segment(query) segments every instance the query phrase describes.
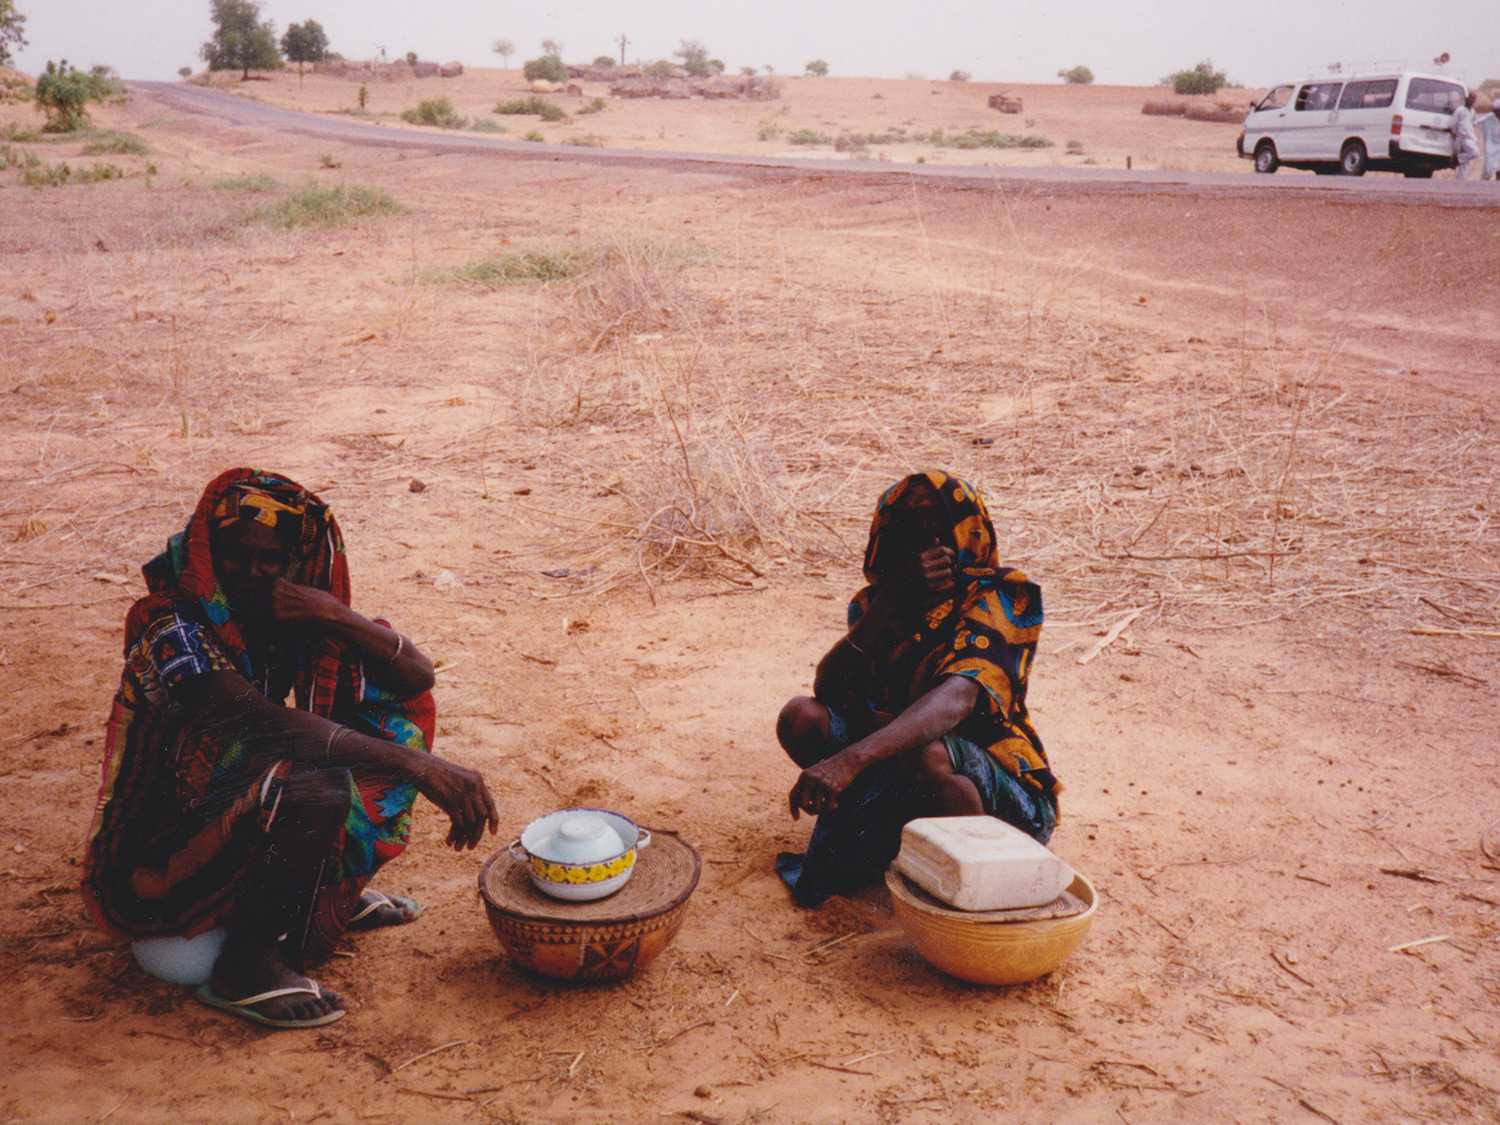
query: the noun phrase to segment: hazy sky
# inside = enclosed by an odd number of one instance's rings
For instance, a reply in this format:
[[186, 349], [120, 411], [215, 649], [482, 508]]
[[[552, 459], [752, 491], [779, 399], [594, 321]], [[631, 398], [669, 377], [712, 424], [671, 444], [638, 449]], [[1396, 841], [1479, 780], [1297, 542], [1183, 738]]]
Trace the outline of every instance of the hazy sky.
[[[796, 75], [810, 58], [826, 59], [834, 75], [946, 78], [953, 69], [968, 70], [977, 81], [1052, 82], [1058, 69], [1086, 64], [1101, 83], [1150, 84], [1207, 56], [1234, 81], [1253, 86], [1300, 77], [1332, 63], [1400, 62], [1428, 69], [1438, 53], [1452, 54], [1448, 72], [1472, 85], [1500, 73], [1500, 1], [1472, 0], [1430, 5], [1414, 0], [973, 0], [756, 0], [752, 3], [716, 3], [712, 0], [577, 0], [523, 3], [495, 0], [263, 0], [261, 12], [280, 32], [311, 17], [323, 25], [334, 49], [351, 58], [374, 57], [382, 45], [391, 59], [413, 50], [425, 59], [491, 67], [501, 62], [489, 49], [496, 37], [508, 38], [518, 47], [510, 65], [539, 54], [542, 37], [560, 40], [568, 62], [619, 54], [618, 37], [629, 36], [628, 60], [668, 57], [683, 39], [699, 39], [733, 71], [746, 64]], [[200, 67], [199, 45], [212, 34], [208, 0], [18, 0], [30, 45], [17, 56], [20, 67], [35, 74], [50, 59], [65, 57], [76, 65], [109, 64], [127, 78], [171, 79], [182, 66]]]

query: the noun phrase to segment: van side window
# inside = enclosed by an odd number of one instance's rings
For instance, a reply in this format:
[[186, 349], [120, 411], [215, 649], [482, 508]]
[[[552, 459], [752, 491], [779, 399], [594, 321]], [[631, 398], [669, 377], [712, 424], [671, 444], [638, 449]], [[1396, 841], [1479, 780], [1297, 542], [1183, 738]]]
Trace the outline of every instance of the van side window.
[[1339, 93], [1342, 87], [1342, 83], [1305, 84], [1298, 92], [1295, 107], [1296, 111], [1324, 111], [1333, 109], [1338, 103]]
[[1397, 84], [1395, 79], [1374, 80], [1350, 82], [1346, 85], [1339, 103], [1339, 110], [1385, 108], [1392, 104]]
[[1256, 111], [1261, 111], [1281, 108], [1287, 105], [1290, 100], [1293, 89], [1291, 86], [1283, 86], [1272, 89], [1255, 107]]
[[1410, 82], [1405, 105], [1409, 109], [1424, 110], [1430, 112], [1450, 114], [1464, 102], [1465, 96], [1464, 88], [1458, 84], [1432, 79], [1413, 77]]

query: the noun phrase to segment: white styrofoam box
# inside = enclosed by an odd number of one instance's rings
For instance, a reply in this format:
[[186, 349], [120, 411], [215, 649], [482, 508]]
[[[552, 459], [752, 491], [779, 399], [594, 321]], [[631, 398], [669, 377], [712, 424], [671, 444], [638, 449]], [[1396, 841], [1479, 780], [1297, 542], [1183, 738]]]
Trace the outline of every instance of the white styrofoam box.
[[898, 870], [933, 896], [959, 910], [982, 911], [1039, 906], [1051, 902], [1073, 881], [1074, 871], [1046, 847], [1021, 830], [992, 816], [918, 818], [903, 827], [902, 844], [896, 860]]

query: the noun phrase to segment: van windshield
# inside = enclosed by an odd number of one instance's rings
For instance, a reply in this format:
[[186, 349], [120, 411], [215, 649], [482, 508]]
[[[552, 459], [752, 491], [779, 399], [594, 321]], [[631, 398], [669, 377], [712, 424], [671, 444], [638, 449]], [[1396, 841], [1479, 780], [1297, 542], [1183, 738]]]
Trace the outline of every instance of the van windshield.
[[1289, 86], [1282, 86], [1271, 90], [1254, 108], [1259, 111], [1281, 108], [1289, 103], [1293, 87]]
[[1465, 101], [1465, 88], [1455, 83], [1432, 79], [1415, 77], [1411, 79], [1405, 104], [1407, 108], [1439, 113], [1450, 114]]
[[1341, 110], [1360, 109], [1375, 109], [1389, 107], [1393, 102], [1397, 84], [1397, 79], [1377, 79], [1348, 82], [1338, 106]]

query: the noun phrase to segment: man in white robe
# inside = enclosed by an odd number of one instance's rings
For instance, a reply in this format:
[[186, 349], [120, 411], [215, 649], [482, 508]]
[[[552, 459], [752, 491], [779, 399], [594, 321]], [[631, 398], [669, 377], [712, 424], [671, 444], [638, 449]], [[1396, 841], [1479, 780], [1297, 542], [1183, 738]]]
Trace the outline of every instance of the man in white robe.
[[1491, 112], [1480, 118], [1476, 127], [1484, 143], [1484, 155], [1481, 179], [1486, 180], [1500, 178], [1500, 97], [1496, 97], [1492, 103]]
[[1454, 152], [1457, 162], [1456, 179], [1467, 180], [1470, 172], [1479, 156], [1478, 135], [1476, 131], [1476, 117], [1473, 108], [1476, 98], [1471, 91], [1462, 104], [1453, 111], [1450, 129], [1454, 136]]

